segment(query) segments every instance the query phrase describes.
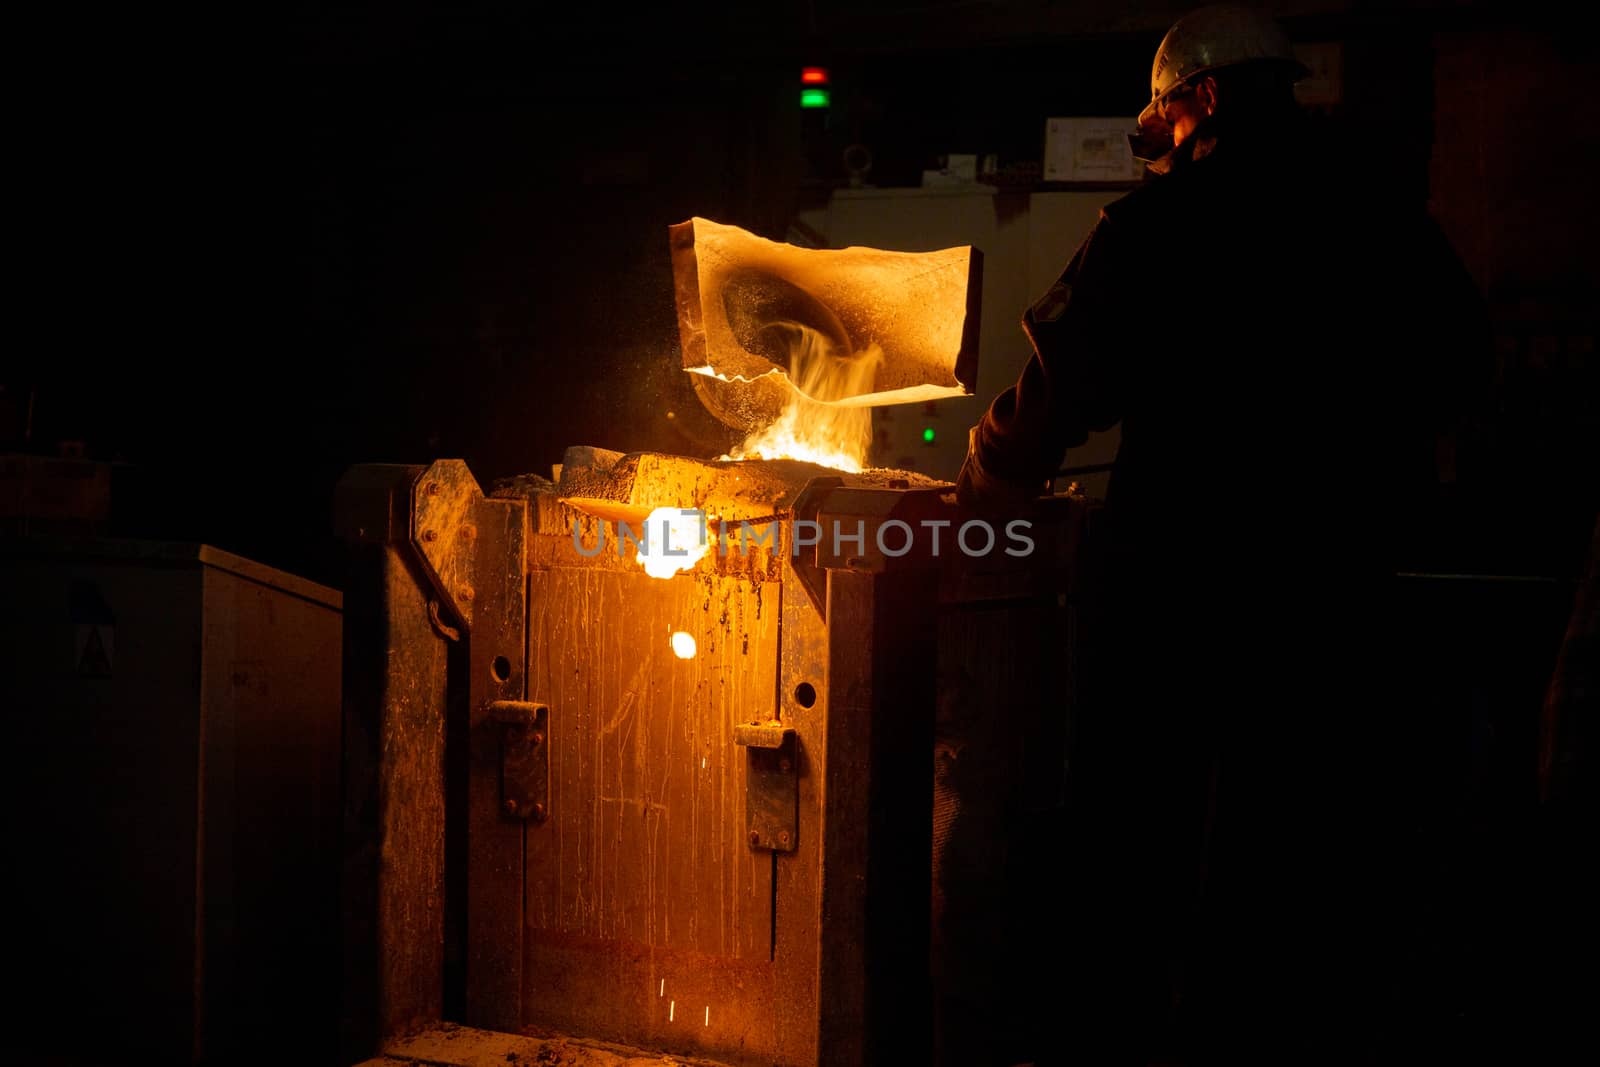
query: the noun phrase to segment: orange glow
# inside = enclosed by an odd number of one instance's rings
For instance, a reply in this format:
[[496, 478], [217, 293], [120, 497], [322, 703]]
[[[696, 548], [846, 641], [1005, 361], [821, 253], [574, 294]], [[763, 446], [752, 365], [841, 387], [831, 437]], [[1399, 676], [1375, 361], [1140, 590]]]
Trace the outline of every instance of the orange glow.
[[[671, 646], [676, 657], [682, 659], [693, 659], [697, 653], [697, 644], [692, 635], [683, 631], [677, 631], [672, 634], [670, 640]], [[661, 985], [664, 994], [664, 978]]]
[[802, 69], [801, 79], [802, 85], [815, 85], [819, 86], [828, 84], [828, 73], [825, 67], [806, 67]]
[[653, 510], [645, 521], [642, 541], [637, 550], [637, 559], [651, 577], [669, 578], [678, 573], [690, 570], [711, 548], [702, 513], [674, 507], [661, 507]]
[[825, 335], [802, 324], [790, 323], [789, 373], [791, 396], [777, 420], [749, 437], [724, 459], [796, 459], [852, 473], [861, 471], [866, 463], [872, 435], [871, 408], [842, 402], [872, 391], [873, 381], [884, 357], [880, 348], [872, 343], [856, 354], [840, 355]]

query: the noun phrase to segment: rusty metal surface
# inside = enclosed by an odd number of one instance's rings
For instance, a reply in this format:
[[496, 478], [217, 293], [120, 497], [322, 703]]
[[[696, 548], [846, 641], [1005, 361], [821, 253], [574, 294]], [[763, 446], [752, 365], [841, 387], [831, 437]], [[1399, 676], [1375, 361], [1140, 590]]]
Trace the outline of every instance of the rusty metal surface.
[[[915, 533], [925, 520], [944, 521], [952, 528], [960, 525], [961, 515], [952, 502], [947, 502], [938, 490], [894, 490], [842, 487], [825, 494], [819, 502], [817, 518], [824, 533], [814, 549], [817, 567], [875, 573], [890, 570], [937, 568], [939, 559], [932, 553], [932, 539]], [[885, 545], [906, 546], [904, 554], [892, 555], [883, 551]], [[900, 524], [890, 533], [886, 524]]]
[[345, 950], [342, 1047], [347, 1056], [369, 1054], [394, 1035], [438, 1020], [443, 1010], [445, 809], [443, 792], [447, 658], [445, 643], [428, 624], [425, 597], [403, 545], [357, 545], [347, 579], [344, 636], [344, 871], [341, 883]]
[[734, 726], [734, 739], [736, 744], [750, 748], [775, 750], [789, 747], [793, 737], [793, 730], [785, 727], [777, 719], [765, 722], [740, 723]]
[[[490, 710], [495, 701], [526, 701], [528, 681], [525, 640], [527, 507], [522, 500], [484, 498], [473, 480], [470, 508], [446, 511], [475, 532], [469, 537], [457, 531], [455, 543], [471, 553], [472, 569], [459, 579], [468, 583], [474, 594], [468, 606], [456, 599], [457, 610], [470, 606], [465, 685], [454, 682], [466, 697], [467, 786], [465, 800], [465, 1020], [469, 1024], [499, 1029], [516, 1028], [522, 1013], [522, 907], [525, 835], [538, 827], [505, 811], [501, 790], [504, 728]], [[442, 473], [437, 463], [418, 482], [424, 486]], [[442, 489], [438, 497], [448, 500], [449, 490]]]
[[523, 701], [491, 701], [490, 712], [501, 725], [501, 808], [506, 815], [542, 823], [548, 816], [548, 746], [545, 742], [549, 727], [549, 709], [546, 705]]
[[[826, 571], [818, 565], [816, 549], [803, 550], [791, 540], [787, 551], [788, 575], [802, 588], [819, 617], [826, 617]], [[836, 476], [819, 476], [808, 481], [795, 498], [792, 509], [795, 519], [814, 521], [825, 498], [835, 489], [843, 485], [843, 478]]]
[[735, 227], [695, 218], [669, 228], [683, 367], [711, 377], [701, 397], [718, 417], [745, 430], [768, 422], [789, 395], [789, 352], [783, 335], [796, 324], [820, 338], [842, 359], [881, 349], [882, 361], [868, 391], [849, 399], [855, 403], [903, 403], [970, 394], [977, 375], [977, 333], [981, 293], [981, 254], [970, 245], [919, 254], [863, 248], [816, 250], [774, 243]]
[[[533, 698], [551, 705], [551, 819], [527, 836], [525, 1021], [578, 1033], [672, 1050], [771, 1054], [774, 1044], [767, 1004], [773, 1000], [771, 853], [750, 848], [745, 831], [745, 756], [732, 735], [735, 723], [773, 715], [780, 591], [776, 584], [698, 572], [661, 581], [636, 570], [560, 567], [529, 574], [529, 668]], [[679, 630], [693, 637], [697, 653], [690, 660], [675, 656], [669, 638]]]
[[[525, 558], [528, 507], [523, 499], [485, 499], [462, 462], [446, 460], [425, 469], [385, 464], [354, 468], [341, 480], [335, 525], [355, 546], [346, 619], [346, 763], [348, 833], [345, 912], [348, 937], [346, 1051], [361, 1052], [403, 1030], [440, 1019], [448, 973], [462, 988], [462, 1009], [470, 1022], [514, 1028], [520, 1020], [522, 821], [501, 818], [499, 726], [489, 712], [490, 701], [525, 697]], [[446, 850], [447, 807], [459, 813]]]
[[779, 721], [796, 731], [799, 839], [795, 852], [774, 856], [774, 898], [777, 903], [771, 935], [777, 995], [769, 1006], [771, 1033], [778, 1063], [807, 1065], [819, 1064], [818, 1023], [822, 990], [820, 985], [821, 933], [824, 923], [821, 887], [826, 724], [832, 700], [828, 682], [828, 641], [824, 619], [798, 587], [792, 572], [785, 572], [778, 691]]
[[[474, 528], [469, 544], [429, 518], [403, 524], [413, 592], [427, 591], [459, 628], [459, 645], [440, 637], [423, 604], [415, 610], [428, 641], [454, 650], [448, 684], [464, 726], [466, 808], [457, 842], [468, 905], [463, 936], [467, 1021], [504, 1030], [530, 1025], [733, 1062], [816, 1066], [932, 1060], [930, 954], [934, 721], [941, 604], [980, 623], [982, 612], [1056, 609], [1071, 583], [1055, 569], [1067, 533], [1053, 527], [1035, 560], [895, 558], [875, 550], [875, 529], [892, 518], [958, 517], [945, 485], [891, 470], [849, 475], [797, 462], [709, 463], [678, 457], [571, 449], [555, 484], [531, 479], [453, 504], [455, 489], [416, 496], [418, 509]], [[701, 507], [715, 515], [773, 523], [781, 536], [751, 559], [711, 554], [692, 571], [666, 580], [648, 577], [631, 556], [577, 551], [604, 524], [640, 519], [656, 506]], [[543, 706], [547, 717], [526, 722], [548, 764], [546, 819], [528, 818], [534, 794], [507, 793], [506, 715], [523, 722]], [[795, 560], [785, 541], [799, 512], [864, 533], [863, 551], [826, 543]], [[465, 566], [440, 553], [424, 567], [422, 545], [453, 547]], [[466, 582], [474, 591], [465, 614], [446, 595]], [[674, 655], [675, 632], [695, 639], [691, 658]], [[525, 734], [512, 763], [536, 752]], [[438, 529], [435, 540], [411, 542], [415, 530]], [[1047, 744], [1021, 755], [1050, 762]], [[802, 571], [822, 594], [812, 601]]]
[[615, 521], [638, 522], [657, 507], [698, 508], [722, 519], [748, 519], [791, 511], [799, 494], [815, 479], [837, 479], [837, 484], [860, 489], [953, 489], [948, 484], [914, 472], [876, 468], [851, 473], [797, 460], [709, 461], [649, 452], [620, 455], [594, 449], [569, 449], [556, 488], [562, 503], [591, 515]]
[[733, 1067], [731, 1063], [694, 1057], [674, 1056], [669, 1060], [656, 1051], [548, 1031], [533, 1031], [526, 1034], [507, 1034], [446, 1023], [393, 1042], [381, 1057], [367, 1061], [355, 1067], [418, 1067], [419, 1063], [436, 1067], [504, 1067], [508, 1064], [541, 1065], [545, 1067]]
[[426, 585], [408, 548], [411, 485], [423, 468], [403, 465], [366, 465], [349, 470], [335, 491], [335, 528], [352, 546], [346, 573], [343, 645], [343, 762], [344, 826], [341, 895], [344, 948], [341, 1049], [346, 1057], [371, 1054], [397, 1033], [438, 1021], [442, 1012], [444, 979], [445, 815], [443, 794], [447, 653], [428, 620]]
[[819, 977], [818, 1061], [832, 1066], [931, 1060], [931, 978], [928, 970], [935, 680], [928, 666], [937, 661], [936, 573], [928, 569], [880, 574], [846, 570], [828, 571], [827, 628], [827, 684], [832, 702], [826, 721]]
[[[558, 714], [552, 768], [554, 805], [596, 804], [603, 875], [586, 848], [575, 870], [566, 843], [590, 828], [561, 832], [570, 815], [558, 813], [555, 854], [530, 843], [528, 975], [546, 989], [528, 993], [528, 1017], [584, 1033], [724, 1055], [740, 1050], [783, 1064], [865, 1063], [899, 1026], [927, 1026], [928, 971], [905, 973], [905, 959], [928, 960], [928, 882], [931, 846], [933, 679], [938, 572], [926, 557], [859, 567], [826, 621], [796, 576], [800, 562], [781, 553], [763, 594], [767, 612], [781, 590], [782, 633], [771, 635], [778, 676], [766, 693], [766, 719], [743, 699], [717, 717], [730, 742], [792, 742], [791, 764], [783, 806], [795, 828], [786, 851], [777, 814], [769, 831], [756, 824], [759, 852], [747, 840], [757, 808], [733, 823], [745, 856], [736, 860], [754, 905], [763, 886], [769, 897], [744, 915], [737, 948], [700, 946], [672, 973], [678, 985], [706, 991], [713, 1032], [693, 1034], [675, 1018], [672, 995], [651, 1014], [636, 998], [661, 991], [667, 951], [656, 929], [603, 924], [617, 912], [643, 917], [644, 908], [621, 904], [658, 860], [643, 843], [651, 812], [636, 829], [623, 819], [608, 833], [604, 798], [618, 798], [637, 755], [638, 712], [607, 710], [637, 700], [674, 670], [667, 648], [672, 603], [690, 590], [743, 588], [748, 576], [702, 570], [664, 582], [602, 560], [537, 549], [531, 556], [530, 672]], [[669, 499], [700, 501], [725, 493], [752, 511], [799, 502], [816, 469], [798, 463], [729, 470], [672, 457], [650, 457], [644, 480]], [[948, 510], [939, 492], [889, 490], [881, 477], [862, 486], [812, 482], [816, 509], [869, 521]], [[564, 783], [566, 754], [576, 740], [579, 754], [594, 745], [598, 764], [619, 763], [618, 784]], [[726, 980], [769, 991], [759, 1012], [746, 1003], [724, 1003], [715, 992]], [[538, 499], [529, 506], [541, 529], [534, 542], [557, 541], [557, 511]], [[628, 500], [640, 479], [637, 463], [601, 495]], [[625, 634], [655, 631], [657, 647], [630, 657], [622, 646]], [[683, 832], [662, 821], [653, 848], [684, 848]], [[754, 760], [787, 752], [746, 744], [742, 777], [749, 782]], [[726, 801], [719, 833], [728, 834], [727, 817], [752, 802], [743, 789]], [[588, 902], [555, 922], [550, 899]], [[619, 749], [598, 742], [595, 732], [631, 734]], [[608, 478], [630, 457], [602, 456]], [[661, 885], [691, 885], [703, 872], [664, 879]], [[810, 562], [825, 590], [837, 574]], [[670, 724], [680, 712], [672, 701], [656, 712]], [[868, 900], [863, 874], [873, 863], [875, 889]], [[870, 839], [866, 829], [887, 819], [895, 825]], [[716, 485], [731, 474], [743, 476], [733, 491]], [[852, 704], [829, 705], [842, 684]], [[829, 553], [829, 563], [848, 568], [848, 554]], [[752, 684], [745, 666], [726, 680]], [[609, 900], [597, 908], [592, 891], [600, 884]], [[578, 468], [564, 464], [561, 477], [568, 482]], [[590, 710], [561, 709], [570, 698]]]
[[734, 727], [735, 743], [747, 748], [746, 824], [749, 841], [752, 847], [784, 852], [794, 851], [798, 846], [798, 787], [796, 761], [796, 739], [794, 730], [775, 721], [770, 723], [739, 724]]
[[478, 510], [483, 498], [478, 485], [463, 461], [457, 460], [439, 460], [432, 465], [412, 484], [410, 527], [411, 540], [428, 574], [432, 578], [441, 603], [448, 606], [466, 628], [471, 628], [476, 594], [473, 581], [474, 565], [478, 550]]

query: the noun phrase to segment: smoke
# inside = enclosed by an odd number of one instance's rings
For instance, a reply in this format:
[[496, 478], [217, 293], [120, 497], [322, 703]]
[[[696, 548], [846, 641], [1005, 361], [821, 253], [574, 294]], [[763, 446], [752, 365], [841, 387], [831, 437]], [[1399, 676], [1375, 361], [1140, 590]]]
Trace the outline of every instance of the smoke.
[[753, 433], [725, 459], [801, 459], [853, 472], [862, 470], [872, 442], [871, 407], [838, 403], [873, 390], [876, 375], [884, 360], [883, 350], [873, 342], [856, 353], [841, 354], [826, 334], [800, 323], [788, 321], [769, 325], [766, 330], [781, 331], [788, 336], [790, 398], [775, 422]]

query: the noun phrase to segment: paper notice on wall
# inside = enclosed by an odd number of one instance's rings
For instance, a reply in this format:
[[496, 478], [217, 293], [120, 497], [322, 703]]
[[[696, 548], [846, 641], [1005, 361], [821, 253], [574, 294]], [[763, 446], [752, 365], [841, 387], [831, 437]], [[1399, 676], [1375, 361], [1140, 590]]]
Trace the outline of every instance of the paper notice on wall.
[[1101, 117], [1097, 118], [1050, 118], [1047, 122], [1043, 177], [1045, 181], [1083, 182], [1138, 180], [1143, 166], [1133, 157], [1128, 137], [1136, 130], [1137, 122], [1132, 118]]
[[1295, 84], [1294, 91], [1297, 101], [1304, 106], [1312, 107], [1337, 105], [1342, 97], [1342, 50], [1339, 42], [1299, 44], [1294, 46], [1294, 55], [1306, 68], [1307, 74]]

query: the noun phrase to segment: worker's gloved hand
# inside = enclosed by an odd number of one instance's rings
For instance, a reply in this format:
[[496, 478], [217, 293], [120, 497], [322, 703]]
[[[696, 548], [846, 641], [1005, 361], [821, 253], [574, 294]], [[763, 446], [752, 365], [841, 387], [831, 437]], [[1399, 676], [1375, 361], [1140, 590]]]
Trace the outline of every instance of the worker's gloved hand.
[[977, 514], [1001, 516], [1018, 516], [1032, 510], [1033, 505], [1042, 490], [1023, 486], [991, 476], [983, 467], [977, 445], [977, 426], [969, 430], [969, 447], [957, 481], [957, 500], [965, 508]]

